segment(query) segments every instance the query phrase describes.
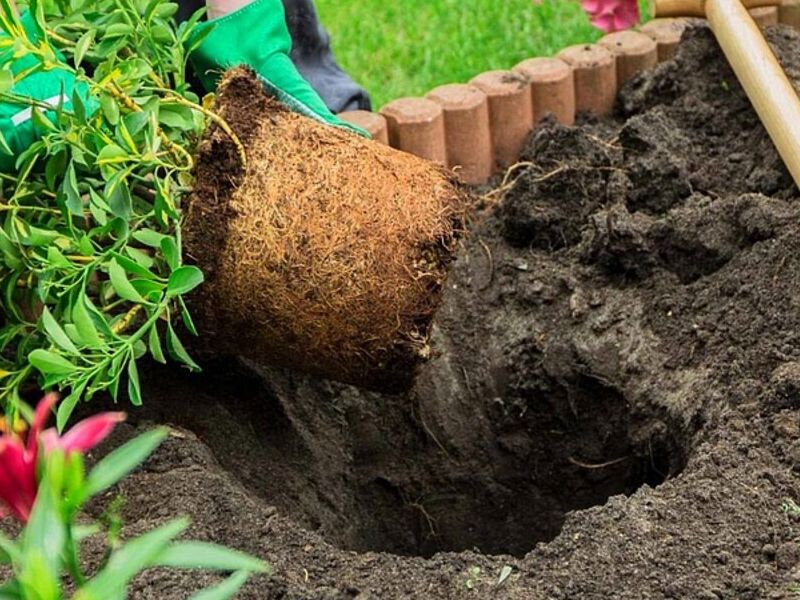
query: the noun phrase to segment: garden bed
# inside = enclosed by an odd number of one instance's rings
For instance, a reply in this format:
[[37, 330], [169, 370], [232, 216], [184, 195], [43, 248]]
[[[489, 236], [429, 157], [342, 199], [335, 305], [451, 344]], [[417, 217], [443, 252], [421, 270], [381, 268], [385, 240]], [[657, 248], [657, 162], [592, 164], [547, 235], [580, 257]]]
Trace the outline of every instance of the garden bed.
[[[381, 396], [303, 376], [230, 361], [207, 365], [204, 375], [182, 375], [158, 366], [143, 374], [147, 402], [109, 444], [155, 422], [173, 425], [174, 433], [142, 470], [120, 487], [127, 533], [138, 533], [181, 513], [193, 518], [191, 536], [237, 547], [269, 560], [275, 573], [250, 580], [241, 598], [731, 598], [790, 598], [800, 584], [800, 509], [786, 500], [800, 497], [795, 469], [800, 463], [800, 217], [798, 193], [707, 28], [687, 32], [677, 58], [635, 78], [621, 90], [613, 119], [580, 121], [574, 128], [545, 122], [532, 134], [521, 160], [531, 162], [500, 205], [481, 212], [452, 272], [434, 333], [434, 353], [409, 396]], [[133, 598], [176, 599], [211, 581], [212, 574], [148, 571], [135, 585]], [[781, 26], [768, 32], [791, 78], [800, 83], [800, 34]]]

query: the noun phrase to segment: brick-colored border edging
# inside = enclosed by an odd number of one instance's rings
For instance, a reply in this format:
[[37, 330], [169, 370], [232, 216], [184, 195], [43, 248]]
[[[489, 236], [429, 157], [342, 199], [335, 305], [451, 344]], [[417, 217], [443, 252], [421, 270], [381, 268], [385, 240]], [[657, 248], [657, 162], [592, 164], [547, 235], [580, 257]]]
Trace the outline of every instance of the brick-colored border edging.
[[[541, 57], [524, 60], [509, 71], [491, 71], [478, 75], [468, 83], [439, 86], [424, 97], [407, 97], [392, 101], [375, 113], [356, 111], [340, 113], [341, 118], [367, 129], [377, 141], [457, 169], [462, 180], [470, 184], [484, 184], [494, 174], [515, 163], [530, 128], [550, 113], [562, 124], [572, 125], [578, 112], [587, 111], [602, 116], [611, 112], [619, 87], [640, 72], [672, 57], [688, 20], [678, 18], [664, 18], [650, 20], [637, 31], [627, 31], [608, 34], [595, 44], [576, 45], [565, 49], [552, 58]], [[783, 0], [782, 6], [751, 9], [751, 14], [760, 27], [782, 23], [800, 29], [800, 0]]]

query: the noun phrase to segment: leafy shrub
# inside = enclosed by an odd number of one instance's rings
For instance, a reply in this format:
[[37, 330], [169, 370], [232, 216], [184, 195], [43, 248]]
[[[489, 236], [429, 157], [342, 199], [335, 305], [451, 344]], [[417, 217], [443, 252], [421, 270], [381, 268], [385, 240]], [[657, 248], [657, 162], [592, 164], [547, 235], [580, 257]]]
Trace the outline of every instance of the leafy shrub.
[[[191, 187], [192, 153], [209, 119], [216, 121], [233, 136], [231, 130], [191, 92], [185, 78], [187, 55], [203, 38], [194, 34], [201, 12], [178, 26], [173, 18], [178, 5], [160, 0], [32, 0], [29, 9], [36, 22], [36, 36], [27, 35], [7, 0], [0, 0], [0, 48], [37, 58], [36, 66], [16, 76], [17, 81], [38, 71], [59, 69], [73, 73], [86, 93], [77, 93], [56, 107], [33, 102], [31, 117], [43, 136], [18, 158], [15, 173], [0, 175], [0, 297], [4, 318], [0, 332], [0, 403], [12, 418], [25, 388], [69, 390], [56, 415], [61, 430], [79, 399], [87, 400], [100, 390], [108, 390], [116, 398], [123, 381], [132, 404], [142, 403], [137, 361], [147, 353], [162, 363], [169, 356], [191, 369], [198, 369], [176, 333], [176, 318], [193, 334], [197, 333], [183, 297], [204, 280], [198, 267], [185, 265], [181, 250], [181, 203]], [[31, 105], [31, 101], [10, 93], [16, 77], [7, 67], [0, 72], [0, 99]]]

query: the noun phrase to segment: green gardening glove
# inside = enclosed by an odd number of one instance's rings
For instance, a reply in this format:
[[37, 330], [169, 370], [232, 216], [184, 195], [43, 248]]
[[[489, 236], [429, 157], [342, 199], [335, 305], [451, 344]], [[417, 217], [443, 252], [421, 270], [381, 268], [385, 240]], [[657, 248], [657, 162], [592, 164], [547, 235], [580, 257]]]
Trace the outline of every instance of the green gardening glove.
[[[0, 148], [0, 172], [9, 173], [14, 171], [16, 158], [30, 146], [39, 136], [32, 119], [30, 104], [0, 98], [0, 130], [12, 154]], [[16, 82], [9, 93], [28, 98], [53, 106], [54, 111], [60, 103], [67, 108], [71, 105], [73, 92], [77, 86], [79, 96], [85, 100], [88, 96], [88, 88], [83, 84], [76, 84], [75, 78], [67, 71], [59, 69], [44, 71], [37, 71]], [[0, 50], [0, 68], [5, 68], [9, 65], [15, 76], [39, 64], [39, 59], [29, 55], [14, 59], [12, 46]], [[34, 19], [28, 11], [20, 16], [20, 21], [28, 36], [33, 42], [38, 41], [38, 34]], [[50, 111], [44, 115], [50, 119], [54, 119], [54, 112]], [[0, 38], [8, 39], [8, 35], [0, 31]], [[57, 53], [59, 59], [63, 58]]]
[[251, 4], [223, 17], [202, 23], [196, 30], [196, 36], [211, 30], [197, 49], [192, 52], [190, 59], [197, 75], [208, 92], [214, 90], [223, 71], [236, 66], [245, 65], [251, 68], [259, 75], [268, 91], [293, 111], [325, 123], [355, 132], [365, 137], [370, 137], [367, 132], [336, 117], [327, 107], [318, 95], [299, 73], [290, 59], [291, 39], [286, 23], [282, 0], [254, 0]]

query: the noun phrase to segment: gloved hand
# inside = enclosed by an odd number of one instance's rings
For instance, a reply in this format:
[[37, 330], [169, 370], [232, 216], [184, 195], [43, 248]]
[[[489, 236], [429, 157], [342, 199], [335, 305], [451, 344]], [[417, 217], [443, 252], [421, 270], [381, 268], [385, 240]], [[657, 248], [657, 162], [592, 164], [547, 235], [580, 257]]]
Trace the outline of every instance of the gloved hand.
[[190, 58], [196, 74], [200, 79], [207, 91], [213, 91], [221, 75], [225, 70], [236, 66], [245, 65], [251, 68], [259, 75], [268, 91], [293, 111], [328, 124], [353, 131], [365, 137], [370, 137], [365, 131], [341, 120], [332, 113], [317, 94], [298, 72], [289, 57], [291, 49], [291, 38], [287, 28], [282, 0], [255, 0], [246, 6], [225, 16], [205, 22], [196, 29], [196, 36], [211, 30]]
[[[39, 136], [32, 120], [32, 112], [29, 104], [4, 99], [0, 99], [0, 130], [12, 154], [0, 150], [0, 171], [6, 173], [13, 172], [17, 156], [29, 147]], [[79, 95], [86, 100], [89, 92], [85, 84], [78, 84], [73, 76], [65, 70], [54, 69], [47, 71], [37, 71], [16, 82], [10, 92], [15, 95], [29, 98], [50, 105], [55, 109], [62, 100], [64, 106], [69, 108], [74, 90], [77, 84]], [[0, 66], [9, 65], [14, 76], [37, 65], [39, 61], [36, 57], [28, 55], [14, 59], [12, 46], [0, 49]], [[39, 41], [34, 19], [30, 13], [24, 12], [20, 17], [20, 21], [31, 41]], [[44, 115], [52, 119], [55, 115], [52, 111]], [[0, 32], [0, 39], [9, 37], [4, 33]]]

